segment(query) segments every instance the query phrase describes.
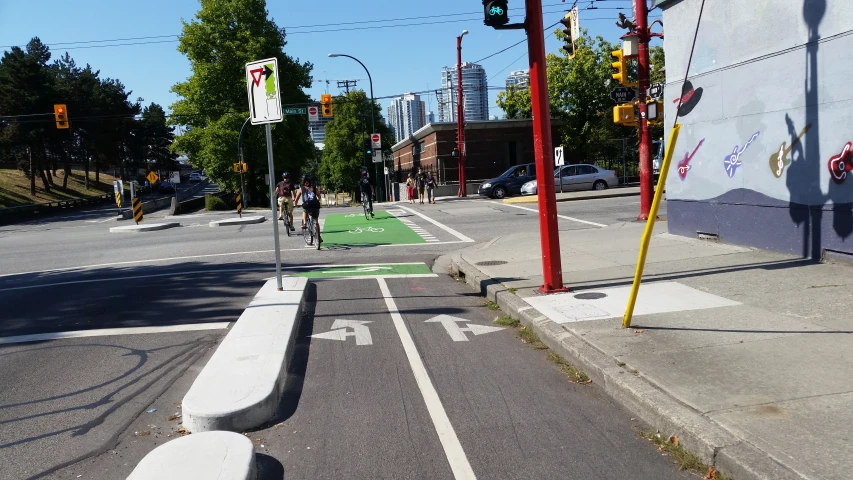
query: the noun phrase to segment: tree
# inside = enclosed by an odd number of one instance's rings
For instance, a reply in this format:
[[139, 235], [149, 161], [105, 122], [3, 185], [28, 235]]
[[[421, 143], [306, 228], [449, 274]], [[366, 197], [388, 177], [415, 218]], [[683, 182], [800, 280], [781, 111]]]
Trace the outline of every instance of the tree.
[[[200, 0], [201, 8], [191, 22], [184, 22], [178, 50], [187, 56], [193, 73], [187, 81], [175, 84], [171, 90], [181, 98], [172, 105], [172, 124], [183, 124], [187, 132], [174, 140], [173, 151], [185, 153], [194, 164], [203, 166], [210, 177], [226, 189], [236, 189], [240, 178], [234, 174], [231, 166], [237, 159], [237, 142], [240, 129], [249, 114], [245, 85], [245, 63], [271, 57], [277, 58], [282, 104], [306, 104], [311, 99], [301, 90], [311, 86], [311, 64], [299, 62], [284, 53], [285, 31], [268, 18], [265, 0]], [[272, 126], [274, 161], [277, 170], [298, 171], [304, 161], [315, 153], [308, 134], [307, 118], [290, 116]], [[250, 196], [258, 202], [268, 194], [263, 177], [267, 172], [265, 132], [263, 128], [247, 126], [243, 134], [242, 147], [249, 170], [246, 180]]]
[[530, 87], [520, 88], [509, 86], [506, 92], [499, 92], [496, 100], [497, 106], [503, 110], [507, 119], [521, 119], [532, 118]]
[[140, 122], [142, 138], [142, 149], [146, 162], [158, 170], [165, 171], [179, 170], [179, 166], [176, 160], [177, 155], [171, 151], [171, 145], [174, 140], [174, 127], [168, 124], [165, 112], [159, 104], [153, 103], [143, 109]]
[[[361, 170], [367, 165], [372, 178], [376, 176], [371, 158], [367, 156], [364, 150], [364, 141], [369, 138], [371, 123], [371, 110], [370, 100], [363, 90], [353, 90], [334, 99], [334, 119], [325, 125], [325, 143], [320, 169], [320, 178], [326, 188], [337, 191], [349, 191], [354, 189], [359, 179]], [[393, 136], [382, 116], [379, 103], [373, 102], [372, 109], [376, 129], [382, 138], [382, 151], [390, 150]], [[378, 190], [381, 186], [374, 186]]]

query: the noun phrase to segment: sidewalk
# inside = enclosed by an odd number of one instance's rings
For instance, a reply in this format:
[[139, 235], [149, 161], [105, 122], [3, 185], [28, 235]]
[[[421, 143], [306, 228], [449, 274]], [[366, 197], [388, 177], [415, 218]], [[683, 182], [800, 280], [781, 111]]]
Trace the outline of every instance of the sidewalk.
[[[612, 397], [662, 433], [678, 435], [683, 446], [735, 479], [850, 479], [853, 471], [853, 290], [853, 267], [845, 264], [821, 264], [789, 256], [658, 233], [653, 237], [631, 329], [621, 329], [621, 321], [634, 272], [643, 224], [623, 223], [599, 229], [560, 231], [564, 283], [573, 290], [569, 294], [538, 295], [542, 267], [538, 232], [508, 234], [453, 254], [453, 268], [466, 276], [465, 280], [535, 331], [548, 346], [581, 368]], [[658, 222], [656, 232], [667, 232], [666, 222]]]

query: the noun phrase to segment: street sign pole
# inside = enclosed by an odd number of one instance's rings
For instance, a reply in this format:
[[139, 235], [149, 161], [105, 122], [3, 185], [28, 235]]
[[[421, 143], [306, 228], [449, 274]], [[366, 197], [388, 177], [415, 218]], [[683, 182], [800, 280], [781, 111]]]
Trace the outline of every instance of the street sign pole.
[[276, 220], [276, 210], [277, 206], [274, 191], [274, 182], [275, 178], [271, 134], [271, 128], [269, 123], [266, 124], [266, 134], [268, 161], [269, 175], [270, 181], [269, 186], [271, 209], [273, 217], [273, 225], [274, 241], [276, 268], [277, 287], [279, 291], [283, 290], [282, 281], [278, 222]]

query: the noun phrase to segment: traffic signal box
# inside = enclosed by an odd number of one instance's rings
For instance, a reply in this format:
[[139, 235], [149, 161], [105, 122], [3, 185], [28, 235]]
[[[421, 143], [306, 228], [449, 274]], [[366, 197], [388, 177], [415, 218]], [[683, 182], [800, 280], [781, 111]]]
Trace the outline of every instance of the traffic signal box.
[[[635, 126], [639, 124], [639, 102], [636, 101], [631, 103], [621, 104], [614, 107], [613, 112], [613, 122], [625, 126]], [[646, 103], [647, 107], [647, 121], [651, 123], [663, 122], [663, 102], [659, 101], [650, 101]]]
[[332, 117], [333, 115], [332, 97], [331, 94], [321, 94], [321, 113], [323, 117]]
[[565, 28], [561, 31], [564, 35], [564, 45], [561, 49], [567, 53], [568, 58], [573, 58], [575, 54], [575, 49], [574, 40], [571, 33], [572, 31], [572, 20], [571, 13], [568, 13], [560, 22]]
[[55, 120], [57, 129], [68, 129], [69, 127], [68, 116], [67, 109], [65, 104], [55, 104], [54, 107]]
[[612, 73], [612, 78], [621, 84], [625, 86], [629, 86], [627, 79], [627, 66], [622, 49], [611, 51], [611, 55], [617, 60], [610, 65], [617, 71], [614, 73]]
[[244, 162], [233, 163], [233, 171], [236, 173], [246, 173], [247, 171], [247, 164]]
[[508, 0], [483, 0], [484, 12], [484, 23], [486, 26], [497, 27], [505, 25], [509, 23], [508, 10]]

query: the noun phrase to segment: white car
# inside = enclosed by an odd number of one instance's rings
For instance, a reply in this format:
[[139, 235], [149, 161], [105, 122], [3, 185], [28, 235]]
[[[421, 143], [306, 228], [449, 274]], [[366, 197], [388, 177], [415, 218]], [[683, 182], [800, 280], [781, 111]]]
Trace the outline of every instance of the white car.
[[201, 175], [198, 173], [192, 172], [189, 177], [189, 181], [190, 183], [194, 183], [201, 182], [202, 180]]
[[[618, 186], [619, 180], [616, 171], [603, 169], [592, 165], [582, 164], [578, 165], [566, 165], [554, 170], [555, 193], [582, 190], [604, 190], [611, 187]], [[537, 194], [537, 181], [533, 180], [522, 185], [521, 192], [522, 195], [532, 195]], [[562, 189], [560, 174], [562, 170]]]

